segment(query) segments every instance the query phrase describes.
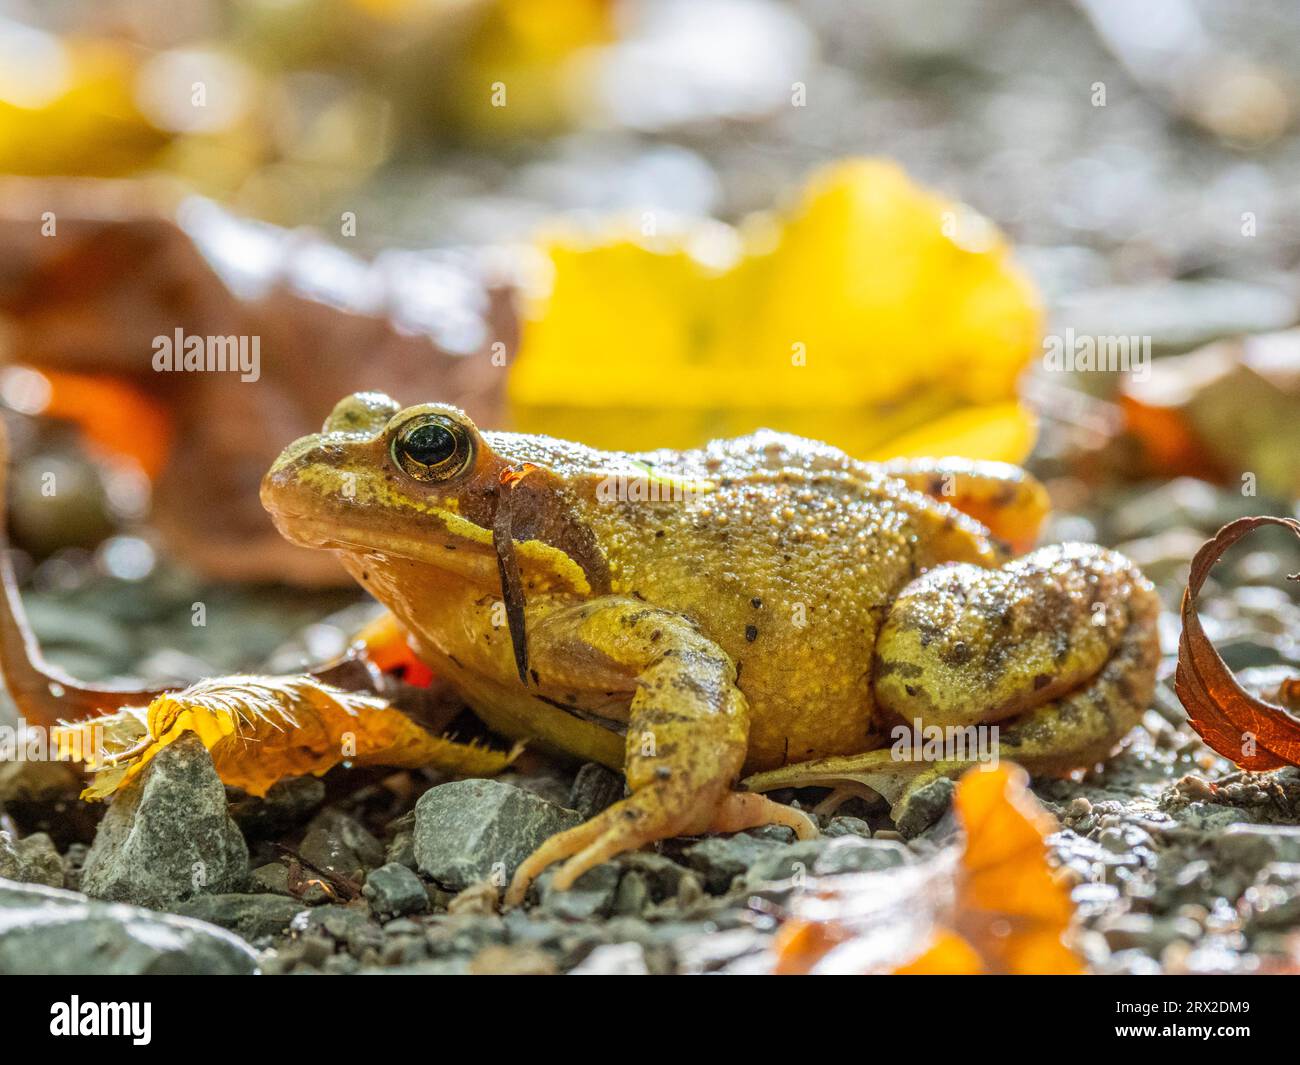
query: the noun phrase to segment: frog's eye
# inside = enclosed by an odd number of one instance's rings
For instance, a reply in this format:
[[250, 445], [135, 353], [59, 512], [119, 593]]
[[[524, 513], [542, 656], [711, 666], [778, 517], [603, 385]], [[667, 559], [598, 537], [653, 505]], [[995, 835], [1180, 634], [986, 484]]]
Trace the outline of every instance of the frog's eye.
[[473, 456], [473, 443], [470, 432], [455, 420], [434, 414], [426, 414], [411, 419], [401, 426], [393, 436], [391, 450], [394, 462], [408, 475], [418, 481], [446, 481], [465, 471]]

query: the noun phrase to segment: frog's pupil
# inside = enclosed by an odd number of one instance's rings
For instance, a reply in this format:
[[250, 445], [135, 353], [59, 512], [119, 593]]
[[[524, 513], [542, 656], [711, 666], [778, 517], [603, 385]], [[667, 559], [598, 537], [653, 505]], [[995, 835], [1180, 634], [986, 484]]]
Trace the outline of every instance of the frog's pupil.
[[425, 466], [435, 466], [444, 462], [454, 454], [456, 447], [456, 442], [451, 432], [441, 425], [434, 423], [426, 423], [413, 428], [405, 435], [402, 445], [405, 452], [412, 460]]

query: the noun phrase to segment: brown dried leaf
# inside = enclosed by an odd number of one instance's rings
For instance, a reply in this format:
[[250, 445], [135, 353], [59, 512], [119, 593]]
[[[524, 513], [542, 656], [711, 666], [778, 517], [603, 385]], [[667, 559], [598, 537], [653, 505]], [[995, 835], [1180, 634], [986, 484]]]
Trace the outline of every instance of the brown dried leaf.
[[1281, 707], [1254, 697], [1241, 686], [1203, 630], [1196, 608], [1196, 599], [1212, 567], [1229, 547], [1261, 525], [1281, 525], [1300, 537], [1300, 522], [1293, 519], [1263, 515], [1238, 519], [1226, 525], [1194, 555], [1181, 609], [1183, 623], [1174, 689], [1187, 712], [1191, 726], [1210, 747], [1245, 770], [1262, 771], [1300, 764], [1300, 722]]

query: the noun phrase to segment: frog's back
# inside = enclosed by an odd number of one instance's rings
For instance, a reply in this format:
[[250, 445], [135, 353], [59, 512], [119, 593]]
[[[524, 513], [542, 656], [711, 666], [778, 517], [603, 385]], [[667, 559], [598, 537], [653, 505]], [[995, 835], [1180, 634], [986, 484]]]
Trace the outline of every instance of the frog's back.
[[867, 750], [876, 744], [871, 674], [877, 631], [896, 592], [925, 568], [949, 557], [974, 558], [985, 552], [982, 528], [943, 506], [908, 490], [903, 484], [829, 446], [764, 431], [690, 452], [654, 452], [634, 457], [667, 482], [709, 487], [657, 499], [611, 499], [595, 508], [592, 521], [610, 564], [612, 589], [688, 615], [735, 660], [752, 715], [748, 770], [761, 769], [809, 758]]

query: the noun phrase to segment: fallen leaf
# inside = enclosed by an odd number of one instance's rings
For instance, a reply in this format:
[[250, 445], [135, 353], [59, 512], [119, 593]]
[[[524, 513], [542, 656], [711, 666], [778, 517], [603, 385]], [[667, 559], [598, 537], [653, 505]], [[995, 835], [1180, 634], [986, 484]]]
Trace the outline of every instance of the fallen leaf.
[[1300, 446], [1300, 421], [1294, 416], [1300, 397], [1300, 329], [1221, 340], [1184, 355], [1155, 359], [1146, 374], [1124, 374], [1120, 400], [1128, 433], [1139, 442], [1145, 472], [1164, 477], [1195, 476], [1227, 485], [1248, 472], [1263, 491], [1288, 500], [1300, 496], [1300, 470], [1294, 458]]
[[94, 776], [81, 797], [91, 800], [107, 797], [135, 778], [158, 752], [184, 734], [196, 733], [209, 751], [222, 782], [259, 797], [285, 776], [321, 775], [338, 764], [416, 768], [431, 765], [465, 776], [489, 776], [501, 771], [518, 755], [432, 735], [383, 700], [333, 687], [308, 676], [273, 677], [236, 676], [204, 681], [178, 692], [158, 696], [146, 707], [127, 707], [113, 714], [58, 726], [51, 737], [60, 757], [83, 762]]
[[1015, 401], [1016, 382], [1038, 343], [1042, 315], [1032, 285], [1014, 266], [1000, 234], [972, 212], [913, 184], [900, 168], [883, 160], [853, 159], [817, 171], [788, 208], [749, 218], [735, 229], [712, 222], [689, 222], [648, 237], [639, 229], [614, 223], [595, 233], [555, 232], [542, 240], [552, 268], [549, 288], [530, 299], [508, 389], [519, 427], [573, 436], [596, 446], [629, 449], [696, 445], [714, 436], [738, 435], [765, 426], [830, 441], [861, 457], [905, 453], [1020, 461], [1033, 441], [1033, 421]]
[[1190, 725], [1212, 749], [1246, 770], [1262, 771], [1300, 764], [1300, 721], [1281, 707], [1252, 696], [1241, 686], [1204, 631], [1197, 610], [1197, 597], [1213, 565], [1230, 546], [1252, 531], [1266, 524], [1286, 527], [1300, 538], [1300, 520], [1262, 515], [1237, 519], [1224, 527], [1194, 555], [1181, 609], [1182, 627], [1174, 689], [1188, 715]]
[[[6, 333], [1, 359], [45, 374], [49, 403], [28, 412], [69, 419], [102, 447], [132, 456], [156, 472], [151, 519], [173, 554], [215, 579], [353, 585], [332, 555], [291, 545], [277, 533], [258, 500], [259, 481], [286, 442], [317, 430], [337, 400], [354, 391], [381, 390], [413, 402], [435, 398], [461, 406], [483, 426], [501, 423], [505, 375], [492, 356], [494, 344], [515, 347], [512, 290], [504, 277], [468, 258], [392, 250], [367, 261], [299, 232], [237, 218], [213, 202], [184, 197], [167, 182], [0, 179], [0, 317]], [[153, 367], [158, 338], [174, 340], [178, 332], [189, 338], [257, 337], [259, 361], [254, 382], [240, 372], [162, 372]], [[42, 213], [57, 216], [57, 240], [40, 235]]]
[[922, 862], [883, 872], [840, 876], [815, 881], [779, 933], [774, 948], [774, 970], [781, 973], [1014, 974], [1078, 974], [1083, 964], [1064, 939], [1074, 913], [1067, 886], [1048, 865], [1046, 838], [1056, 825], [1028, 790], [1028, 777], [1019, 767], [1004, 765], [992, 770], [971, 769], [959, 781], [954, 799], [955, 813], [965, 831], [965, 843]]

